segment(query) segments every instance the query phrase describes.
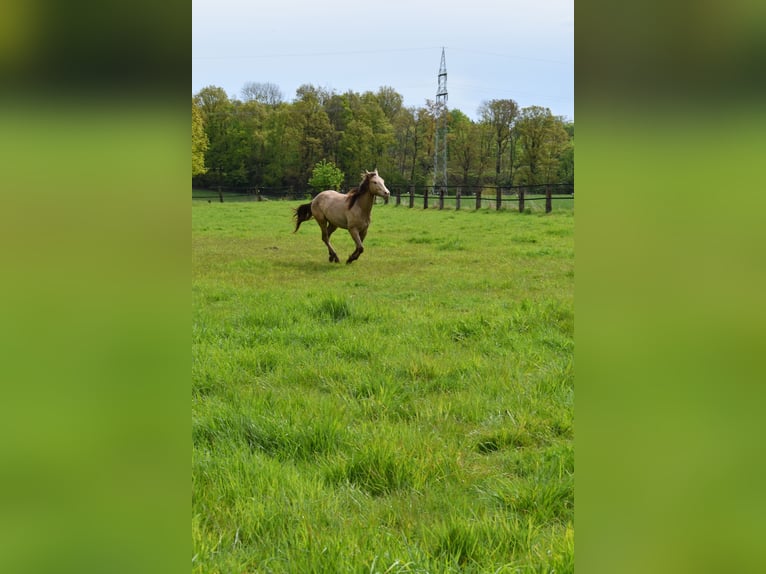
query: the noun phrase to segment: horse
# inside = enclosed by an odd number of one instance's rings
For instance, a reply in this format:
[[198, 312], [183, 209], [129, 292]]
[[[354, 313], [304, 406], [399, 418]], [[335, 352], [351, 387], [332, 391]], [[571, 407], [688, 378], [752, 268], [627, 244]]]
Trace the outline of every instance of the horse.
[[316, 195], [313, 200], [294, 209], [295, 229], [293, 233], [297, 232], [302, 222], [314, 218], [320, 226], [323, 241], [327, 246], [329, 253], [329, 261], [339, 263], [339, 258], [330, 242], [330, 237], [337, 228], [347, 229], [357, 247], [345, 263], [350, 264], [360, 256], [364, 250], [363, 243], [371, 220], [370, 216], [376, 195], [387, 199], [391, 194], [376, 169], [372, 172], [366, 171], [362, 175], [362, 180], [358, 188], [353, 188], [346, 195], [333, 190], [325, 190]]

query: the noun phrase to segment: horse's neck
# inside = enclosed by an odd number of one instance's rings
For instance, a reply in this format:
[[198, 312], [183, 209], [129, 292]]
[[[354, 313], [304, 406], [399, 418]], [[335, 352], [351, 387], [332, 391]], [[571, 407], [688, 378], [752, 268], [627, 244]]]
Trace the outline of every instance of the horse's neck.
[[369, 214], [371, 211], [375, 196], [370, 192], [368, 191], [357, 198], [355, 205], [359, 207], [362, 212]]

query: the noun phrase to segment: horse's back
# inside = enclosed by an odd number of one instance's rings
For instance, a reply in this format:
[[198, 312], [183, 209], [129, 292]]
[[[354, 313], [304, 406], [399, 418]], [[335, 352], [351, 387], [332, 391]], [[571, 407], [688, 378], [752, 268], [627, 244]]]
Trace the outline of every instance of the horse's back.
[[324, 190], [316, 195], [312, 202], [334, 201], [339, 200], [345, 200], [346, 195], [341, 193], [334, 190]]
[[338, 227], [347, 228], [347, 207], [346, 202], [347, 196], [334, 190], [325, 190], [316, 195], [311, 204], [312, 213], [318, 221], [327, 220]]

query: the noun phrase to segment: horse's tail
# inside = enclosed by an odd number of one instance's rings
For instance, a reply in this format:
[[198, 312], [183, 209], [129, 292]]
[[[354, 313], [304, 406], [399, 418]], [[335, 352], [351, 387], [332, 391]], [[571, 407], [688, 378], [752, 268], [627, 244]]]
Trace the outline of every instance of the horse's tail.
[[307, 203], [299, 206], [298, 208], [294, 209], [294, 217], [296, 221], [296, 225], [294, 233], [297, 232], [302, 222], [307, 221], [313, 217], [311, 207], [311, 203]]

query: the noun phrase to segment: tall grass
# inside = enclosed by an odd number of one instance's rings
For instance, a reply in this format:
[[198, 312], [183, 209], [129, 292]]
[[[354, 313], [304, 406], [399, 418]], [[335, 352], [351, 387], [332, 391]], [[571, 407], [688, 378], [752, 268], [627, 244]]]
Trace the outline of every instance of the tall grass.
[[[194, 572], [572, 572], [574, 556], [573, 354], [574, 216], [564, 209], [548, 215], [485, 211], [427, 211], [376, 205], [363, 256], [351, 265], [328, 263], [317, 225], [309, 221], [294, 235], [289, 211], [300, 202], [261, 202], [245, 204], [193, 204], [192, 434], [192, 566]], [[341, 259], [353, 250], [353, 242], [341, 229], [332, 238]]]

